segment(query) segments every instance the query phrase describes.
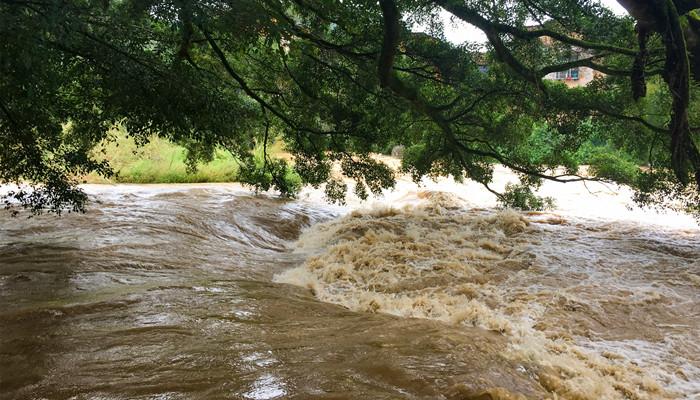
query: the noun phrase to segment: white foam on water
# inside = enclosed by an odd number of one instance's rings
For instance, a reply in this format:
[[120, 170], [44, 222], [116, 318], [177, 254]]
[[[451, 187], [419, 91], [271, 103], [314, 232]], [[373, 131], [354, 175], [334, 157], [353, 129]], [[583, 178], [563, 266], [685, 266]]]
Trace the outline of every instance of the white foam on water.
[[[511, 343], [504, 356], [527, 363], [541, 386], [558, 399], [646, 399], [691, 398], [698, 395], [698, 355], [674, 355], [674, 347], [660, 345], [650, 336], [665, 332], [663, 317], [657, 328], [638, 340], [605, 340], [605, 335], [618, 335], [619, 331], [597, 332], [599, 320], [612, 311], [611, 318], [625, 318], [625, 306], [662, 314], [683, 301], [697, 273], [679, 255], [672, 266], [691, 284], [678, 288], [664, 272], [634, 275], [634, 269], [623, 261], [628, 248], [616, 248], [614, 243], [626, 234], [637, 235], [642, 246], [659, 232], [676, 234], [680, 244], [691, 249], [697, 243], [696, 222], [686, 215], [635, 209], [630, 202], [630, 191], [589, 193], [589, 189], [610, 189], [593, 185], [572, 184], [553, 186], [545, 184], [540, 192], [556, 196], [558, 207], [554, 212], [527, 216], [510, 210], [494, 211], [495, 198], [474, 184], [456, 184], [450, 180], [428, 181], [421, 187], [400, 179], [396, 189], [366, 203], [348, 203], [346, 216], [334, 221], [319, 224], [306, 231], [297, 243], [298, 251], [309, 254], [305, 264], [277, 275], [274, 280], [309, 288], [318, 299], [362, 312], [381, 312], [404, 317], [432, 319], [455, 325], [475, 326], [502, 333]], [[641, 270], [660, 268], [651, 262], [654, 243], [629, 256]], [[699, 321], [693, 320], [686, 328], [675, 326], [671, 331], [693, 332]], [[511, 176], [499, 169], [496, 184]], [[691, 298], [684, 307], [700, 306], [700, 300]], [[635, 336], [635, 327], [630, 325], [624, 334]], [[566, 235], [573, 245], [561, 244]], [[567, 328], [567, 317], [576, 323]], [[606, 243], [600, 253], [595, 245]], [[619, 309], [608, 304], [622, 304]]]

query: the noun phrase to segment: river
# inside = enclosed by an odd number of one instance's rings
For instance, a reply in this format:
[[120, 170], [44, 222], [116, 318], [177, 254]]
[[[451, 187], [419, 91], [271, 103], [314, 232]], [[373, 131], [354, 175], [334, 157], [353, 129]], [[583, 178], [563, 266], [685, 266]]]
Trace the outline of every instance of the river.
[[85, 187], [93, 200], [87, 213], [13, 218], [6, 212], [0, 213], [0, 399], [360, 399], [700, 399], [700, 236], [694, 221], [687, 216], [627, 209], [628, 195], [592, 194], [584, 187], [545, 186], [559, 201], [559, 209], [551, 213], [522, 213], [495, 210], [487, 196], [472, 186], [444, 182], [417, 187], [402, 181], [394, 192], [369, 203], [352, 202], [344, 207], [327, 205], [313, 189], [293, 201], [255, 195], [235, 185], [134, 185]]

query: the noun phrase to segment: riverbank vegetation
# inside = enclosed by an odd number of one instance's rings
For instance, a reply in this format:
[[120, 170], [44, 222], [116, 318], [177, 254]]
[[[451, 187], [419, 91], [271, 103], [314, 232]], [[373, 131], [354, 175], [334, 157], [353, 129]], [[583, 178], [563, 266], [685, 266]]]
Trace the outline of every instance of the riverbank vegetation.
[[107, 161], [115, 173], [107, 178], [94, 172], [80, 178], [83, 183], [184, 183], [207, 182], [228, 182], [235, 181], [238, 175], [238, 162], [230, 153], [220, 149], [215, 150], [211, 162], [199, 163], [195, 171], [188, 170], [186, 149], [156, 136], [152, 137], [147, 144], [138, 147], [133, 139], [120, 132], [113, 140], [98, 146], [96, 150], [96, 159]]
[[[240, 180], [240, 161], [229, 152], [220, 148], [215, 149], [209, 160], [198, 160], [193, 166], [188, 159], [188, 153], [186, 148], [154, 135], [145, 143], [137, 144], [132, 136], [128, 136], [124, 128], [114, 128], [109, 139], [100, 144], [93, 150], [95, 159], [108, 162], [114, 174], [106, 177], [94, 172], [77, 178], [83, 183], [135, 183], [139, 184], [160, 183], [182, 183], [235, 182]], [[283, 143], [279, 140], [270, 143], [268, 151], [269, 156], [275, 158], [288, 156], [283, 147]], [[252, 153], [258, 164], [262, 164], [262, 149], [259, 145]]]
[[[261, 189], [270, 188], [291, 196], [304, 184], [325, 187], [329, 200], [342, 201], [347, 191], [346, 179], [355, 180], [354, 191], [361, 198], [395, 185], [394, 171], [369, 156], [396, 143], [404, 146], [402, 170], [416, 178], [448, 175], [481, 183], [501, 199], [530, 197], [544, 180], [563, 182], [602, 180], [631, 185], [639, 205], [679, 206], [689, 211], [700, 211], [699, 119], [696, 83], [700, 74], [700, 26], [696, 2], [676, 0], [624, 1], [628, 16], [616, 16], [596, 2], [567, 0], [488, 3], [474, 0], [398, 0], [329, 2], [325, 0], [124, 1], [0, 2], [0, 134], [0, 183], [33, 182], [34, 189], [8, 193], [8, 204], [43, 210], [83, 209], [86, 197], [73, 178], [92, 174], [115, 180], [115, 171], [139, 180], [156, 179], [145, 171], [175, 165], [177, 172], [166, 179], [190, 179], [182, 171], [199, 166], [201, 179], [239, 179]], [[136, 144], [175, 142], [185, 150], [157, 145], [148, 163], [119, 166], [119, 151], [110, 147], [103, 158], [96, 151], [116, 122], [128, 130]], [[445, 39], [443, 12], [484, 32], [488, 43], [451, 43]], [[520, 175], [520, 183], [501, 194], [490, 187], [495, 164], [505, 165]], [[584, 67], [595, 73], [586, 86], [573, 87], [546, 77]], [[294, 162], [269, 157], [273, 137], [283, 140]], [[580, 162], [591, 163], [591, 176], [578, 175]], [[223, 168], [228, 157], [238, 161], [238, 171]]]

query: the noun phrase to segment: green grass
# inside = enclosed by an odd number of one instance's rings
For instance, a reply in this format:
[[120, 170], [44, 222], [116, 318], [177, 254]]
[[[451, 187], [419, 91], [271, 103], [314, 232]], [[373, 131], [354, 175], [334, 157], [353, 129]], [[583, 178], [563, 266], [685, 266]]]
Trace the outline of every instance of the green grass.
[[116, 174], [113, 178], [107, 179], [96, 174], [90, 174], [82, 179], [87, 183], [189, 183], [212, 182], [236, 182], [239, 170], [237, 161], [232, 154], [224, 150], [216, 150], [214, 158], [211, 162], [198, 165], [197, 171], [193, 173], [188, 173], [185, 161], [185, 149], [164, 139], [153, 137], [149, 143], [142, 147], [137, 147], [132, 138], [127, 138], [125, 132], [117, 131], [115, 141], [103, 143], [96, 151], [96, 158], [108, 161]]

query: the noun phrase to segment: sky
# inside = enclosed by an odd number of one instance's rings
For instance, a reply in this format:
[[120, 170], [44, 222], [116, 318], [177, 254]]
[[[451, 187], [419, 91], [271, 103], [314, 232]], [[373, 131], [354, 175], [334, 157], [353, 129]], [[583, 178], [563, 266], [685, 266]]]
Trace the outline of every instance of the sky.
[[[459, 21], [450, 21], [451, 14], [443, 10], [440, 17], [445, 21], [445, 35], [448, 41], [456, 44], [460, 44], [466, 41], [483, 43], [486, 42], [486, 37], [480, 30], [469, 24]], [[626, 10], [615, 0], [601, 0], [601, 3], [606, 7], [610, 9], [617, 15], [623, 15], [627, 14]]]

